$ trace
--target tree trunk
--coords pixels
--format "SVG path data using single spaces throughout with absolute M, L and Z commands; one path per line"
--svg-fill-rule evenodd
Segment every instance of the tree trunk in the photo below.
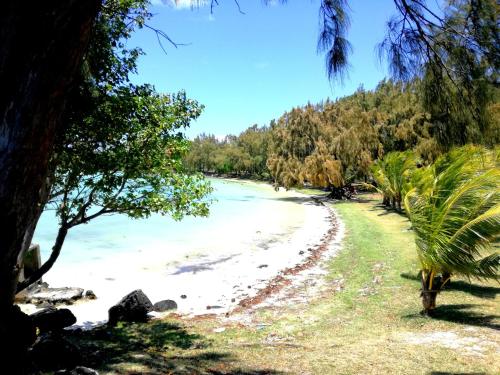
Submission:
M 5 0 L 0 15 L 0 226 L 1 230 L 0 243 L 0 341 L 9 340 L 6 334 L 9 322 L 2 318 L 10 311 L 16 289 L 20 256 L 30 244 L 36 223 L 43 208 L 45 192 L 48 188 L 47 173 L 56 135 L 63 130 L 62 120 L 69 92 L 74 85 L 74 78 L 80 67 L 100 4 L 99 0 L 34 1 L 28 3 L 16 0 Z
M 426 315 L 431 315 L 432 311 L 436 308 L 436 300 L 438 294 L 451 276 L 449 273 L 438 274 L 436 271 L 424 270 L 426 271 L 421 271 L 421 276 L 422 290 L 421 294 L 423 307 L 423 313 Z
M 434 291 L 424 290 L 422 291 L 422 295 L 423 313 L 426 315 L 430 315 L 432 311 L 436 308 L 436 300 L 438 292 L 439 291 L 432 290 Z
M 383 197 L 383 204 L 385 207 L 389 207 L 390 205 L 390 198 L 385 195 Z

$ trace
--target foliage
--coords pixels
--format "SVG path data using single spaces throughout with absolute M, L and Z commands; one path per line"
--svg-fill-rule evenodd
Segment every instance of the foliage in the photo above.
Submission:
M 421 108 L 417 94 L 418 81 L 408 86 L 388 81 L 382 81 L 374 91 L 365 91 L 362 87 L 354 94 L 334 102 L 328 101 L 314 106 L 310 104 L 302 108 L 297 108 L 283 115 L 271 128 L 268 167 L 277 186 L 291 187 L 306 184 L 335 190 L 357 181 L 366 181 L 371 178 L 371 164 L 386 153 L 395 150 L 400 151 L 416 148 L 422 153 L 422 159 L 431 161 L 439 152 L 432 143 L 432 125 L 427 114 Z
M 384 205 L 394 207 L 392 208 L 401 209 L 401 203 L 409 187 L 412 173 L 416 167 L 416 159 L 413 151 L 406 151 L 404 152 L 392 152 L 388 154 L 383 158 L 374 163 L 372 169 L 372 174 L 375 181 L 377 190 L 383 195 L 383 201 Z
M 498 95 L 498 86 L 499 50 L 497 5 L 491 0 L 469 2 L 462 0 L 451 1 L 443 16 L 446 29 L 435 28 L 432 50 L 443 56 L 439 63 L 431 60 L 425 65 L 422 95 L 424 108 L 431 114 L 436 129 L 435 136 L 438 143 L 448 148 L 454 145 L 463 145 L 467 143 L 480 143 L 493 145 L 499 142 L 498 125 L 490 115 L 489 107 Z M 450 35 L 449 30 L 454 30 L 456 35 Z
M 149 15 L 145 9 L 147 1 L 108 1 L 98 18 L 94 35 L 81 73 L 79 90 L 71 100 L 65 132 L 58 140 L 57 148 L 52 161 L 51 189 L 45 209 L 54 209 L 59 219 L 59 231 L 50 257 L 39 270 L 18 286 L 19 291 L 38 279 L 51 268 L 60 253 L 68 230 L 75 226 L 87 223 L 101 215 L 120 213 L 133 218 L 143 218 L 155 213 L 163 215 L 168 214 L 179 221 L 184 215 L 208 215 L 208 202 L 206 198 L 211 189 L 201 176 L 187 174 L 182 168 L 182 158 L 190 146 L 181 131 L 200 115 L 203 107 L 182 92 L 171 95 L 158 94 L 151 85 L 136 85 L 129 83 L 129 73 L 135 71 L 139 49 L 126 49 L 125 41 L 131 34 L 135 26 L 140 26 Z
M 188 170 L 209 173 L 242 177 L 250 177 L 258 179 L 267 179 L 269 176 L 266 166 L 267 156 L 267 147 L 269 136 L 269 132 L 267 127 L 259 127 L 255 125 L 242 132 L 239 136 L 230 135 L 219 141 L 214 135 L 201 134 L 192 141 L 189 152 L 184 159 L 184 164 Z
M 438 291 L 447 281 L 452 274 L 459 274 L 471 277 L 484 278 L 499 278 L 500 255 L 494 251 L 492 246 L 500 237 L 500 149 L 490 150 L 476 146 L 465 146 L 454 150 L 438 159 L 436 163 L 426 168 L 425 173 L 421 174 L 419 184 L 409 192 L 405 198 L 405 206 L 415 233 L 416 243 L 422 270 L 423 295 Z M 424 297 L 424 309 L 429 310 L 434 309 L 434 303 L 427 304 Z
M 72 226 L 84 223 L 101 214 L 122 213 L 135 218 L 147 217 L 152 213 L 170 214 L 179 220 L 184 214 L 207 215 L 207 205 L 202 199 L 209 190 L 199 177 L 183 174 L 181 158 L 188 148 L 188 143 L 178 131 L 199 115 L 202 109 L 196 102 L 186 98 L 184 93 L 168 96 L 155 93 L 151 86 L 136 86 L 132 92 L 129 88 L 121 88 L 98 104 L 93 115 L 84 119 L 82 123 L 72 123 L 66 133 L 66 138 L 60 151 L 49 203 L 56 210 L 62 225 Z

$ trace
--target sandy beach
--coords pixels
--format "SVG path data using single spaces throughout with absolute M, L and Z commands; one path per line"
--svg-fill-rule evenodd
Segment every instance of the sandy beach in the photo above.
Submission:
M 331 213 L 328 208 L 297 192 L 281 190 L 275 193 L 270 185 L 247 182 L 238 182 L 242 186 L 257 189 L 270 198 L 256 211 L 249 215 L 244 212 L 228 218 L 217 232 L 192 232 L 184 247 L 179 243 L 173 246 L 160 241 L 133 252 L 117 253 L 113 256 L 97 260 L 91 259 L 73 264 L 58 264 L 43 278 L 52 287 L 74 286 L 93 291 L 98 296 L 96 300 L 78 302 L 67 307 L 77 316 L 77 325 L 86 328 L 106 322 L 108 309 L 128 293 L 136 289 L 142 289 L 153 303 L 166 299 L 173 299 L 178 305 L 177 313 L 188 315 L 200 315 L 210 313 L 222 314 L 233 310 L 240 301 L 252 297 L 280 272 L 303 262 L 309 255 L 308 249 L 318 245 L 331 227 Z M 23 305 L 24 311 L 34 311 L 34 305 Z

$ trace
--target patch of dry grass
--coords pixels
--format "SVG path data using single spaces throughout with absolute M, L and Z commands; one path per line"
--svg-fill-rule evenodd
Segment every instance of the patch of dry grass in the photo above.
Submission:
M 500 350 L 499 284 L 495 283 L 470 283 L 466 280 L 453 280 L 448 289 L 438 296 L 438 307 L 434 318 L 427 318 L 420 315 L 419 283 L 416 278 L 417 264 L 413 239 L 409 223 L 404 216 L 384 210 L 377 201 L 368 199 L 361 202 L 343 202 L 333 205 L 346 225 L 347 231 L 342 251 L 330 263 L 328 281 L 332 286 L 331 290 L 308 305 L 260 309 L 250 313 L 252 324 L 243 324 L 222 318 L 189 320 L 175 319 L 143 325 L 130 325 L 80 338 L 89 354 L 90 364 L 101 369 L 102 373 L 193 374 L 411 374 L 476 373 L 500 374 L 499 354 Z M 223 332 L 215 333 L 214 328 L 225 327 Z M 342 290 L 336 291 L 340 279 L 343 286 Z

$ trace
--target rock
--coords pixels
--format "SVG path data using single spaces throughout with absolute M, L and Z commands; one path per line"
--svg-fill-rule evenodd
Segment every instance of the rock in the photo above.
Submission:
M 299 255 L 303 255 L 304 253 L 305 252 L 301 250 L 300 252 L 299 250 Z
M 61 370 L 56 372 L 56 375 L 99 375 L 99 374 L 96 370 L 86 367 L 80 366 L 78 366 L 71 370 Z
M 258 268 L 265 268 L 269 266 L 266 264 L 262 264 L 257 267 Z
M 43 309 L 54 307 L 54 304 L 50 303 L 52 302 L 45 301 L 43 302 L 42 302 L 38 304 L 38 308 Z
M 110 308 L 108 312 L 108 325 L 114 326 L 118 321 L 139 322 L 144 322 L 148 320 L 147 313 L 153 310 L 153 305 L 147 296 L 139 289 L 128 294 L 124 297 L 115 305 Z
M 66 368 L 74 368 L 81 360 L 79 348 L 66 339 L 58 333 L 47 333 L 41 335 L 33 346 L 30 353 L 31 359 L 36 366 L 42 370 L 58 370 Z
M 184 295 L 179 296 L 183 299 L 186 299 L 187 297 L 187 296 L 183 294 Z
M 68 327 L 76 323 L 77 319 L 69 309 L 57 309 L 54 307 L 49 307 L 31 314 L 31 317 L 35 326 L 38 327 L 41 333 L 46 333 L 46 332 L 62 330 L 63 328 Z
M 1 359 L 0 364 L 1 368 L 0 372 L 4 374 L 17 373 L 13 370 L 20 371 L 24 371 L 27 364 L 26 357 L 28 352 L 28 348 L 36 341 L 36 329 L 31 319 L 27 314 L 23 313 L 17 305 L 13 305 L 8 308 L 0 309 L 0 339 L 3 343 L 0 356 Z
M 156 302 L 153 306 L 153 310 L 157 312 L 162 312 L 175 309 L 178 307 L 176 302 L 172 300 L 161 300 L 163 301 Z
M 21 302 L 28 302 L 35 304 L 40 304 L 44 302 L 48 302 L 54 304 L 59 303 L 63 303 L 70 304 L 74 301 L 82 298 L 84 289 L 80 288 L 73 287 L 55 288 L 48 288 L 44 286 L 40 286 L 29 291 L 23 296 Z
M 41 267 L 41 259 L 40 246 L 37 244 L 31 244 L 29 248 L 24 255 L 23 258 L 18 278 L 20 282 L 28 278 L 36 271 Z
M 87 290 L 85 293 L 85 297 L 88 299 L 92 299 L 92 300 L 97 298 L 97 297 L 93 291 L 91 290 Z

